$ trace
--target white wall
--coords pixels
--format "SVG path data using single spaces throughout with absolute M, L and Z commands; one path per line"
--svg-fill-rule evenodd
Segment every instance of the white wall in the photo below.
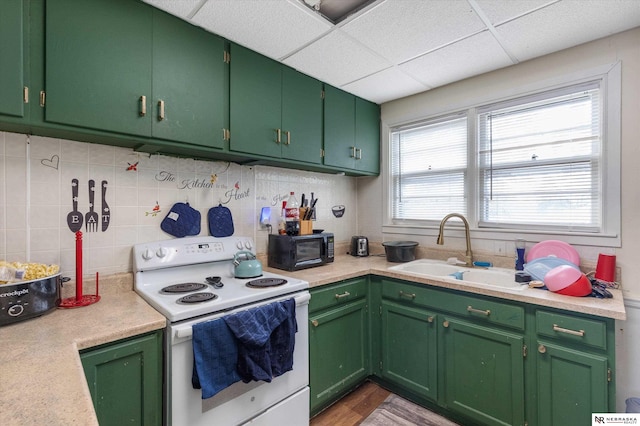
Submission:
M 375 206 L 379 196 L 384 192 L 382 176 L 388 168 L 384 162 L 387 158 L 389 125 L 416 120 L 474 104 L 475 99 L 485 99 L 495 93 L 503 93 L 511 87 L 527 86 L 533 81 L 544 81 L 557 76 L 621 61 L 622 70 L 621 163 L 621 204 L 622 212 L 621 225 L 622 231 L 620 247 L 610 248 L 587 246 L 575 246 L 582 259 L 595 264 L 599 252 L 615 254 L 621 271 L 621 279 L 625 300 L 640 301 L 640 282 L 637 278 L 638 255 L 640 251 L 640 225 L 638 213 L 640 209 L 640 168 L 638 164 L 640 157 L 640 27 L 632 30 L 486 74 L 382 105 L 383 174 L 377 179 L 359 179 L 359 209 L 369 206 Z M 628 396 L 640 396 L 640 369 L 637 364 L 640 359 L 640 317 L 636 308 L 629 307 L 629 322 L 618 322 L 619 347 L 617 373 L 619 411 L 624 411 L 624 399 Z M 375 214 L 359 224 L 359 231 L 377 240 L 406 238 L 419 241 L 421 245 L 436 247 L 435 238 L 412 235 L 382 234 L 383 212 L 387 206 L 383 205 L 372 210 Z M 501 255 L 513 252 L 513 241 L 483 241 L 473 240 L 474 250 Z M 464 247 L 464 239 L 447 238 L 446 246 Z M 629 302 L 637 307 L 639 303 Z
M 84 216 L 88 211 L 88 179 L 96 180 L 95 212 L 101 213 L 101 180 L 108 181 L 106 199 L 111 212 L 111 222 L 106 231 L 87 232 L 83 225 L 83 268 L 85 275 L 106 274 L 131 271 L 131 248 L 134 244 L 174 238 L 160 229 L 160 224 L 174 203 L 187 201 L 201 213 L 201 235 L 208 235 L 207 211 L 220 202 L 232 211 L 236 234 L 255 238 L 258 253 L 266 253 L 268 232 L 257 224 L 261 207 L 272 207 L 271 222 L 276 233 L 282 199 L 293 190 L 299 198 L 303 191 L 309 197 L 312 190 L 318 199 L 316 220 L 313 227 L 336 233 L 336 241 L 348 241 L 356 232 L 356 178 L 260 166 L 251 167 L 225 162 L 203 161 L 137 153 L 129 149 L 67 140 L 0 132 L 0 260 L 60 264 L 63 275 L 75 278 L 75 235 L 67 225 L 67 215 L 72 209 L 71 179 L 79 179 L 79 210 Z M 332 215 L 331 205 L 346 205 L 345 215 L 338 219 Z M 160 213 L 153 211 L 157 201 Z

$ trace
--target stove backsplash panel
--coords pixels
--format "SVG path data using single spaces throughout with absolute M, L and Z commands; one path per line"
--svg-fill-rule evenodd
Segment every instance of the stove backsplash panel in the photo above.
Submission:
M 255 238 L 257 253 L 267 253 L 268 229 L 259 223 L 262 207 L 270 207 L 272 232 L 277 232 L 282 203 L 293 190 L 299 201 L 303 192 L 309 199 L 312 191 L 318 200 L 316 218 L 312 227 L 334 233 L 338 242 L 347 240 L 356 233 L 356 178 L 263 166 L 244 166 L 227 162 L 196 160 L 135 152 L 131 149 L 52 138 L 5 132 L 0 132 L 0 176 L 5 177 L 0 184 L 0 260 L 25 261 L 60 264 L 63 275 L 75 278 L 75 232 L 83 233 L 83 269 L 85 275 L 106 274 L 132 271 L 131 248 L 134 244 L 173 238 L 159 226 L 176 203 L 185 203 L 200 213 L 199 235 L 209 235 L 207 216 L 209 208 L 222 204 L 231 210 L 236 234 Z M 180 220 L 186 220 L 192 233 L 198 231 L 194 218 L 185 213 Z M 338 219 L 332 212 L 332 206 L 345 206 L 345 214 Z

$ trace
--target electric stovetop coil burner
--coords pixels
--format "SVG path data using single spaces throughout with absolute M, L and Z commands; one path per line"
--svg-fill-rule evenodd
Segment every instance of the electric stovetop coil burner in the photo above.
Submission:
M 198 292 L 200 293 L 195 293 L 187 295 L 177 300 L 178 303 L 186 303 L 186 304 L 206 302 L 206 301 L 215 300 L 218 296 L 212 293 L 208 292 Z
M 166 293 L 186 293 L 201 290 L 207 287 L 205 284 L 199 283 L 181 283 L 172 285 L 162 288 L 161 292 Z
M 287 283 L 287 280 L 278 278 L 261 278 L 257 279 L 247 282 L 246 285 L 248 287 L 257 288 L 274 287 L 282 285 Z

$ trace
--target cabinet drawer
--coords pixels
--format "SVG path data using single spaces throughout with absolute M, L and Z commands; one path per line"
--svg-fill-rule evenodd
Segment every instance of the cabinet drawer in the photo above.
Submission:
M 607 349 L 607 324 L 606 320 L 591 319 L 538 310 L 536 313 L 536 326 L 537 334 L 541 336 L 552 337 L 560 339 L 564 341 L 569 341 L 591 346 L 602 349 Z
M 345 304 L 365 297 L 367 288 L 367 278 L 362 278 L 320 288 L 311 290 L 311 298 L 309 307 L 309 311 L 313 312 L 324 309 Z
M 423 306 L 450 312 L 461 316 L 465 318 L 483 320 L 493 324 L 498 324 L 518 330 L 525 330 L 525 312 L 524 307 L 496 301 L 480 297 L 468 296 L 430 288 L 426 286 L 400 283 L 385 281 L 382 290 L 382 297 L 406 304 Z
M 443 308 L 468 319 L 483 320 L 489 323 L 509 327 L 518 330 L 524 331 L 525 327 L 525 311 L 524 307 L 478 297 L 459 295 L 453 295 Z

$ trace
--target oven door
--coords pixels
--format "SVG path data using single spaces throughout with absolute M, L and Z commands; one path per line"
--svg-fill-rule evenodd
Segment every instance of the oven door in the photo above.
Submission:
M 277 421 L 273 423 L 268 421 L 270 412 L 297 412 L 307 424 L 309 416 L 309 394 L 306 390 L 309 382 L 308 333 L 308 303 L 310 296 L 308 290 L 260 302 L 229 311 L 175 324 L 171 324 L 167 327 L 166 352 L 166 389 L 165 412 L 166 424 L 176 426 L 187 425 L 191 426 L 206 425 L 238 425 L 252 420 L 265 419 L 256 423 L 280 425 Z M 236 383 L 208 399 L 201 399 L 201 390 L 192 388 L 193 353 L 191 335 L 192 324 L 220 318 L 226 315 L 277 301 L 288 299 L 292 297 L 296 299 L 296 318 L 298 330 L 295 336 L 295 344 L 293 370 L 273 379 L 270 383 L 264 382 Z

